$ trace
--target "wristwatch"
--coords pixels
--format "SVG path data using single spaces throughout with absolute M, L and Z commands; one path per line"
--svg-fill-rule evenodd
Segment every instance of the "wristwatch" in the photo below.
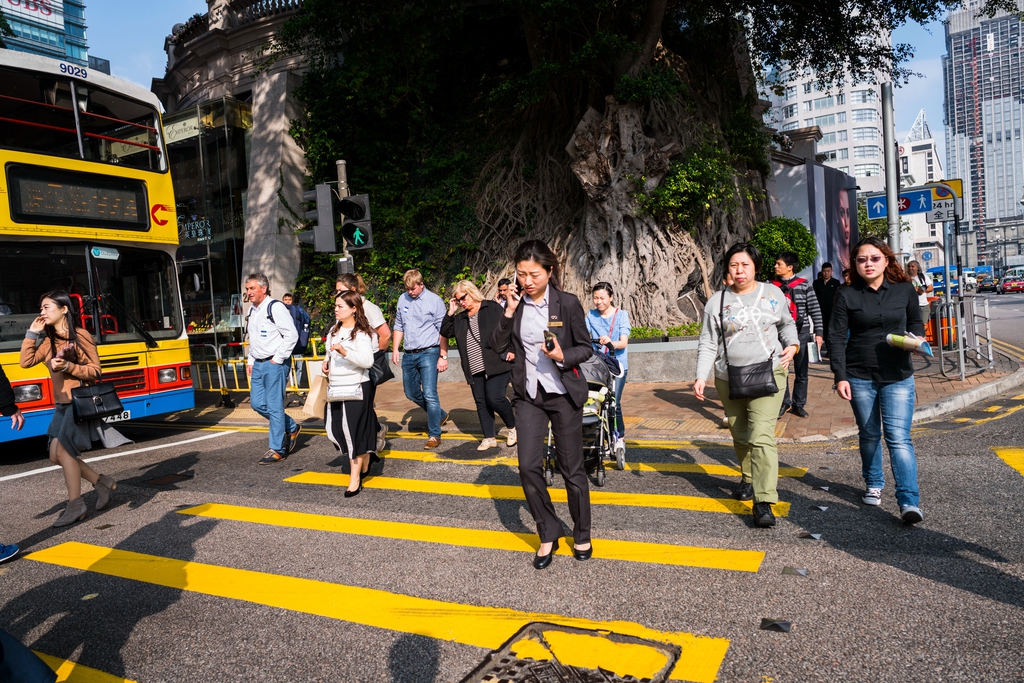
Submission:
M 448 358 L 448 356 L 446 355 L 440 355 L 440 359 L 443 360 L 447 360 Z

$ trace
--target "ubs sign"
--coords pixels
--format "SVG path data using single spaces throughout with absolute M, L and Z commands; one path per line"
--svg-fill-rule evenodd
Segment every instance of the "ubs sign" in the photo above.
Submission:
M 46 24 L 63 33 L 64 29 L 64 16 L 62 0 L 2 0 L 2 8 L 5 15 L 20 17 L 38 23 Z

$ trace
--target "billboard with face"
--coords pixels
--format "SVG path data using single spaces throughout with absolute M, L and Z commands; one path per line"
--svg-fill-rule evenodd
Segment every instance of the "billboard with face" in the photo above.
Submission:
M 834 266 L 835 276 L 841 278 L 841 272 L 850 266 L 850 249 L 858 242 L 855 179 L 835 169 L 824 167 L 824 187 L 825 193 L 827 258 Z

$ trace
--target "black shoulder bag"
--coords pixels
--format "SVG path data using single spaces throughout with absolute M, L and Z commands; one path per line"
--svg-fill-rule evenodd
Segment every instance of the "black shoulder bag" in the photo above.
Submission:
M 101 381 L 90 385 L 83 384 L 71 389 L 72 405 L 75 421 L 79 423 L 86 422 L 120 414 L 124 409 L 113 384 Z
M 724 298 L 727 290 L 723 290 L 720 302 L 720 333 L 728 375 L 730 400 L 754 399 L 772 395 L 780 391 L 775 380 L 772 353 L 766 361 L 742 366 L 733 366 L 728 359 L 728 346 L 724 323 Z M 763 283 L 758 291 L 758 300 L 763 289 Z

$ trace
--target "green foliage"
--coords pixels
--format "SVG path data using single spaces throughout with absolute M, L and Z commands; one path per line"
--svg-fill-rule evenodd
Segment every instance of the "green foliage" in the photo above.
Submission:
M 655 328 L 639 326 L 640 327 L 632 327 L 630 333 L 630 339 L 644 339 L 659 338 L 665 336 L 665 332 L 659 328 Z
M 13 31 L 7 21 L 6 17 L 0 11 L 0 49 L 8 47 L 3 39 L 5 36 L 10 37 L 14 35 Z
M 680 326 L 671 326 L 666 329 L 666 336 L 673 337 L 696 336 L 700 334 L 702 327 L 702 322 L 698 321 L 694 321 Z
M 614 95 L 618 101 L 623 102 L 645 101 L 653 98 L 670 99 L 685 91 L 685 86 L 678 76 L 667 68 L 644 69 L 639 76 L 633 77 L 627 74 L 622 76 L 615 88 Z
M 664 216 L 675 225 L 691 229 L 703 219 L 713 204 L 731 214 L 738 206 L 734 177 L 736 173 L 726 153 L 712 142 L 689 149 L 681 161 L 672 162 L 668 173 L 657 187 L 648 193 L 642 191 L 647 178 L 642 177 L 633 179 L 638 189 L 634 196 L 641 215 Z
M 756 104 L 753 88 L 745 98 L 737 99 L 731 112 L 722 122 L 722 133 L 735 160 L 743 163 L 748 168 L 756 170 L 765 175 L 769 174 L 768 151 L 772 136 L 761 120 L 752 113 Z
M 817 245 L 814 237 L 807 228 L 798 220 L 781 217 L 777 217 L 764 222 L 755 227 L 751 242 L 762 254 L 762 271 L 758 274 L 761 279 L 771 279 L 775 276 L 773 268 L 778 254 L 783 251 L 791 251 L 797 254 L 799 261 L 797 272 L 812 264 L 818 255 Z

